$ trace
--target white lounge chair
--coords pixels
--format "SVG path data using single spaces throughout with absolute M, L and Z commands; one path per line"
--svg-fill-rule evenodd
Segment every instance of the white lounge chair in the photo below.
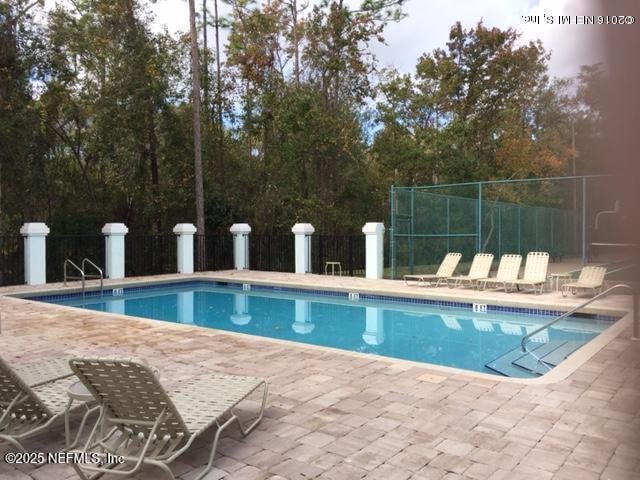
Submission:
M 501 257 L 496 276 L 484 278 L 477 281 L 478 286 L 483 289 L 487 287 L 487 285 L 492 285 L 496 286 L 501 285 L 507 292 L 507 283 L 518 279 L 519 272 L 522 260 L 522 256 L 517 254 L 506 254 Z
M 67 393 L 68 387 L 77 380 L 70 370 L 67 363 L 66 374 L 61 368 L 60 361 L 40 362 L 41 368 L 35 363 L 15 370 L 0 357 L 0 439 L 5 441 L 22 451 L 26 451 L 22 444 L 24 440 L 49 428 L 51 424 L 64 416 L 69 400 Z M 77 403 L 70 408 L 70 413 L 86 406 L 86 403 Z M 46 381 L 47 375 L 52 375 Z M 24 379 L 21 374 L 25 374 Z
M 547 271 L 549 259 L 549 254 L 546 252 L 529 252 L 527 256 L 524 273 L 522 279 L 505 282 L 505 287 L 514 286 L 518 291 L 521 286 L 531 286 L 536 294 L 542 293 L 547 280 Z
M 607 269 L 606 267 L 592 266 L 584 266 L 582 269 L 577 281 L 564 284 L 562 287 L 562 294 L 565 298 L 570 292 L 575 295 L 582 290 L 591 290 L 594 295 L 599 292 L 602 288 Z
M 409 281 L 415 281 L 417 285 L 423 285 L 423 286 L 435 284 L 435 286 L 439 286 L 441 282 L 446 283 L 447 279 L 452 276 L 462 256 L 462 253 L 448 253 L 444 258 L 436 274 L 416 275 L 404 275 L 403 277 L 407 285 L 410 285 Z
M 447 283 L 451 288 L 467 284 L 473 287 L 477 281 L 487 277 L 492 266 L 494 255 L 487 253 L 479 253 L 474 256 L 468 275 L 461 275 L 448 278 Z
M 34 387 L 46 383 L 70 377 L 74 375 L 69 366 L 69 358 L 50 358 L 26 364 L 14 365 L 13 370 L 21 379 L 25 383 L 30 387 Z
M 167 465 L 188 449 L 196 438 L 213 426 L 217 426 L 208 463 L 198 477 L 202 478 L 211 470 L 220 434 L 233 423 L 237 423 L 243 436 L 251 432 L 262 419 L 266 402 L 268 388 L 265 380 L 260 378 L 215 374 L 203 375 L 182 383 L 168 392 L 161 386 L 152 370 L 142 363 L 132 360 L 86 359 L 71 359 L 70 366 L 85 386 L 101 404 L 100 416 L 83 449 L 74 453 L 97 455 L 104 459 L 108 454 L 124 456 L 125 465 L 72 464 L 82 479 L 88 478 L 86 472 L 94 473 L 93 478 L 108 473 L 127 476 L 139 472 L 145 464 L 158 466 L 174 480 L 175 476 Z M 261 406 L 257 417 L 247 426 L 239 419 L 233 409 L 261 386 L 263 390 Z

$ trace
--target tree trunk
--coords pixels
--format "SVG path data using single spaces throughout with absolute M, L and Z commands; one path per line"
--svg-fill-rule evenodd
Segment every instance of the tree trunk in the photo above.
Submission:
M 195 0 L 189 0 L 190 31 L 191 43 L 192 96 L 192 115 L 194 147 L 194 173 L 197 234 L 201 236 L 205 234 L 204 195 L 201 143 L 201 120 L 200 73 L 198 51 L 198 41 L 195 17 Z M 205 256 L 203 248 L 199 248 L 196 258 L 196 263 L 199 270 L 204 269 L 204 260 Z

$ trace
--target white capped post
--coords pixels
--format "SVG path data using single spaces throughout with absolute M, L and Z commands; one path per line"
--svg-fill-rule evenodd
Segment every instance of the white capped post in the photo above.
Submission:
M 366 260 L 366 270 L 365 277 L 371 279 L 378 279 L 383 278 L 384 270 L 384 256 L 383 252 L 384 246 L 384 234 L 385 228 L 383 223 L 369 222 L 363 226 L 362 231 L 365 236 Z
M 125 245 L 124 236 L 128 233 L 128 229 L 124 223 L 106 223 L 102 229 L 102 232 L 105 236 L 105 271 L 106 278 L 113 279 L 120 279 L 125 277 Z
M 234 268 L 237 270 L 249 270 L 249 235 L 251 231 L 250 225 L 246 223 L 237 223 L 230 226 L 230 231 L 233 235 Z
M 38 222 L 36 223 L 26 223 L 21 227 L 20 232 L 24 237 L 24 267 L 25 283 L 29 285 L 40 285 L 46 283 L 46 237 L 51 231 L 45 223 Z
M 292 232 L 295 236 L 295 273 L 300 274 L 311 273 L 311 236 L 315 231 L 314 227 L 308 223 L 297 223 L 292 228 Z
M 194 235 L 197 230 L 193 224 L 187 223 L 178 223 L 173 229 L 173 233 L 177 235 L 177 272 L 183 274 L 189 274 L 194 272 Z

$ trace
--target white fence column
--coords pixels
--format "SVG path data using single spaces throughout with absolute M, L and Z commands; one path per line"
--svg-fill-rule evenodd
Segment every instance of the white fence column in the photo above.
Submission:
M 362 231 L 365 235 L 366 259 L 366 272 L 365 277 L 371 279 L 378 279 L 383 278 L 384 270 L 384 234 L 385 228 L 383 223 L 368 222 L 363 226 Z
M 174 226 L 173 233 L 177 235 L 177 272 L 183 274 L 189 274 L 194 272 L 194 235 L 197 230 L 193 224 L 187 223 L 181 223 Z
M 108 223 L 102 228 L 102 232 L 105 236 L 105 277 L 111 279 L 120 279 L 125 277 L 125 245 L 124 236 L 128 233 L 128 229 L 124 223 Z
M 308 223 L 298 223 L 293 226 L 292 231 L 295 236 L 295 273 L 301 274 L 310 273 L 311 271 L 311 236 L 315 231 L 314 227 Z
M 251 226 L 243 222 L 238 224 L 234 224 L 230 227 L 230 231 L 233 235 L 234 268 L 237 270 L 245 270 L 249 269 L 249 235 L 251 231 Z
M 20 232 L 24 237 L 24 269 L 25 283 L 29 285 L 40 285 L 46 283 L 46 236 L 49 234 L 50 230 L 45 223 L 26 223 L 21 227 Z

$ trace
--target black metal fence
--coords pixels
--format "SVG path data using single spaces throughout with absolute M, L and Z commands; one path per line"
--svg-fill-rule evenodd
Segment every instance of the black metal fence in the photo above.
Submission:
M 125 276 L 138 276 L 176 273 L 177 267 L 176 236 L 172 234 L 156 235 L 127 234 L 125 238 Z M 80 266 L 83 258 L 88 258 L 104 270 L 105 262 L 105 237 L 101 235 L 51 235 L 47 237 L 46 268 L 48 282 L 63 281 L 64 260 L 69 259 Z M 365 239 L 363 235 L 330 235 L 316 234 L 312 237 L 312 272 L 324 274 L 326 262 L 340 262 L 343 275 L 363 276 L 365 269 Z M 250 247 L 249 265 L 251 270 L 295 272 L 295 236 L 290 233 L 273 233 L 269 234 L 253 234 L 249 235 Z M 228 231 L 210 235 L 196 235 L 194 246 L 194 266 L 197 271 L 210 271 L 232 269 L 234 265 L 233 258 L 233 237 Z M 24 283 L 24 255 L 23 238 L 19 236 L 0 236 L 0 286 Z
M 234 265 L 233 258 L 233 239 L 231 234 L 227 232 L 211 235 L 195 235 L 194 252 L 194 266 L 196 271 L 207 271 L 232 269 Z
M 172 234 L 156 235 L 142 235 L 130 234 L 125 236 L 125 272 L 126 276 L 139 276 L 175 273 L 177 270 L 176 236 Z
M 103 235 L 93 235 L 74 234 L 70 235 L 50 235 L 46 237 L 46 268 L 47 282 L 55 282 L 62 281 L 64 277 L 64 263 L 67 258 L 80 267 L 83 258 L 87 258 L 104 270 L 105 246 L 105 240 Z M 69 274 L 77 276 L 79 272 L 69 269 Z M 22 283 L 24 279 L 20 279 L 18 283 Z
M 295 246 L 294 235 L 290 233 L 283 233 L 281 234 L 251 234 L 249 237 L 250 247 L 249 264 L 251 270 L 290 272 L 295 272 Z
M 365 272 L 365 236 L 361 234 L 359 235 L 313 235 L 311 252 L 312 260 L 312 269 L 313 273 L 325 273 L 326 262 L 339 262 L 342 270 L 342 275 L 357 276 L 364 276 Z
M 0 236 L 0 286 L 14 285 L 24 283 L 24 246 L 23 237 L 19 236 Z

